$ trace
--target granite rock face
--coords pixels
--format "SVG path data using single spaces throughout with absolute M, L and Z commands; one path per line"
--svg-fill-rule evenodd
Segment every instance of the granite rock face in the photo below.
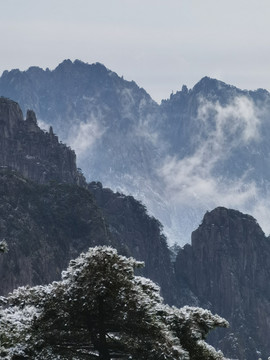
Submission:
M 269 339 L 270 327 L 270 240 L 266 237 L 254 218 L 234 210 L 219 207 L 205 215 L 201 225 L 192 235 L 192 244 L 184 246 L 177 256 L 175 270 L 180 289 L 188 289 L 191 303 L 195 298 L 201 306 L 208 307 L 212 312 L 217 313 L 226 318 L 230 324 L 230 329 L 212 337 L 213 343 L 225 351 L 227 356 L 236 357 L 243 359 L 267 358 L 270 353 Z
M 35 114 L 32 110 L 28 110 L 26 118 L 24 121 L 22 112 L 18 104 L 11 100 L 2 97 L 0 100 L 0 166 L 4 167 L 8 167 L 18 171 L 25 177 L 42 184 L 52 181 L 71 183 L 83 184 L 84 180 L 83 176 L 78 171 L 76 165 L 76 155 L 70 148 L 58 141 L 58 137 L 54 134 L 52 128 L 47 132 L 42 131 L 38 126 Z

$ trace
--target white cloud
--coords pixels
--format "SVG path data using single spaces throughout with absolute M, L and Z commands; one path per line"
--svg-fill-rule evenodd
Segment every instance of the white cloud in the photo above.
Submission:
M 247 144 L 251 141 L 258 140 L 260 127 L 259 111 L 254 104 L 252 100 L 245 96 L 235 97 L 229 105 L 223 106 L 218 102 L 214 103 L 203 99 L 201 99 L 201 104 L 199 108 L 197 120 L 201 125 L 201 132 L 199 137 L 206 136 L 205 140 L 201 138 L 199 139 L 201 147 L 197 150 L 202 152 L 210 151 L 215 152 L 215 161 L 222 157 L 227 156 L 234 147 Z
M 229 105 L 223 106 L 219 103 L 202 100 L 196 121 L 200 125 L 196 140 L 197 145 L 192 155 L 180 159 L 176 157 L 167 157 L 164 162 L 159 172 L 165 183 L 167 193 L 171 202 L 182 209 L 186 207 L 195 209 L 208 210 L 218 206 L 223 206 L 237 209 L 250 213 L 257 218 L 259 223 L 263 222 L 262 227 L 267 224 L 265 215 L 270 210 L 270 203 L 262 199 L 259 190 L 254 182 L 247 180 L 249 168 L 245 169 L 238 179 L 232 176 L 216 175 L 215 170 L 218 165 L 222 167 L 223 161 L 228 160 L 234 149 L 239 146 L 248 146 L 251 142 L 259 140 L 260 132 L 260 122 L 259 111 L 250 99 L 246 97 L 236 97 Z M 264 230 L 270 231 L 269 224 Z
M 160 137 L 158 132 L 153 130 L 153 121 L 155 121 L 155 116 L 149 115 L 145 116 L 142 120 L 142 118 L 140 118 L 138 124 L 135 125 L 133 131 L 134 136 L 144 139 L 150 144 L 151 144 L 156 147 L 159 146 L 160 149 L 163 144 L 160 141 Z
M 38 125 L 40 128 L 41 129 L 45 131 L 49 131 L 50 125 L 46 122 L 40 119 L 37 119 Z
M 270 214 L 270 200 L 261 196 L 257 197 L 256 198 L 250 209 L 246 209 L 248 210 L 247 212 L 253 215 L 258 222 L 258 223 L 266 234 L 269 235 L 270 233 L 270 224 L 269 220 Z
M 92 119 L 88 122 L 79 124 L 78 127 L 71 129 L 69 137 L 66 143 L 70 144 L 71 148 L 74 149 L 78 157 L 82 157 L 85 155 L 89 154 L 88 152 L 97 140 L 101 138 L 104 133 L 106 129 L 101 126 L 99 122 L 95 119 Z

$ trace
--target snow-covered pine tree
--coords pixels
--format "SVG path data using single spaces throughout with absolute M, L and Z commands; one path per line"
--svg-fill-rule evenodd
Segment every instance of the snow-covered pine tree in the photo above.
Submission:
M 5 240 L 1 240 L 3 241 L 0 241 L 0 253 L 3 253 L 8 251 L 8 246 Z
M 183 359 L 202 360 L 223 359 L 223 354 L 208 345 L 204 340 L 209 330 L 218 326 L 227 326 L 227 321 L 203 309 L 187 307 L 180 309 L 164 305 L 159 293 L 159 287 L 150 280 L 134 275 L 134 268 L 144 265 L 132 258 L 128 258 L 118 255 L 116 250 L 109 247 L 95 247 L 70 262 L 68 269 L 62 273 L 62 280 L 46 286 L 23 287 L 16 290 L 6 298 L 1 298 L 2 306 L 0 312 L 0 358 L 11 360 L 15 354 L 22 359 L 78 360 L 99 358 L 103 360 L 118 359 L 150 360 L 159 359 L 164 360 Z

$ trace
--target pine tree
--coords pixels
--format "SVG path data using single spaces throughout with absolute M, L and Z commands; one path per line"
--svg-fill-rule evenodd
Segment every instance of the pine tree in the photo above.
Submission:
M 179 309 L 165 305 L 159 293 L 159 287 L 150 280 L 134 275 L 134 269 L 144 264 L 132 258 L 128 258 L 118 255 L 116 250 L 108 247 L 95 247 L 70 262 L 68 269 L 62 273 L 62 280 L 46 286 L 23 287 L 16 290 L 6 298 L 2 298 L 2 308 L 0 312 L 0 339 L 1 347 L 0 354 L 3 359 L 12 359 L 15 354 L 23 359 L 59 359 L 63 360 L 74 359 L 132 359 L 136 360 L 153 359 L 169 360 L 178 359 L 223 359 L 222 353 L 217 352 L 204 341 L 209 330 L 218 326 L 228 326 L 225 320 L 205 310 L 187 307 Z
M 8 251 L 8 246 L 5 240 L 1 241 L 0 242 L 0 253 L 3 253 Z

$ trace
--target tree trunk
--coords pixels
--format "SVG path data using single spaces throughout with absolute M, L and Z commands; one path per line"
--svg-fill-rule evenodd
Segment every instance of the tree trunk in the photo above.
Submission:
M 99 344 L 99 349 L 98 347 L 99 355 L 100 359 L 105 360 L 110 360 L 110 355 L 106 339 L 106 330 L 104 318 L 104 299 L 102 298 L 99 299 L 98 308 L 99 313 L 98 322 Z

